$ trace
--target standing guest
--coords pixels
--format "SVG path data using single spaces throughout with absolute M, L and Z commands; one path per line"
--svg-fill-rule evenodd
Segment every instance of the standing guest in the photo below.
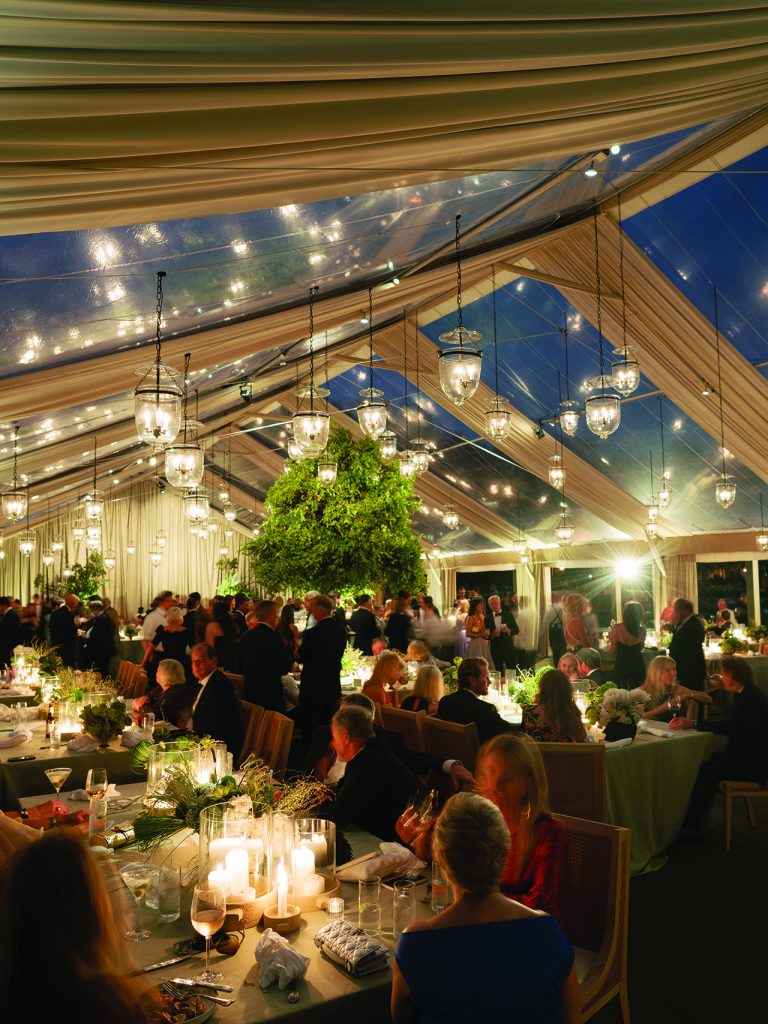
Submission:
M 145 668 L 152 662 L 156 649 L 161 648 L 166 658 L 175 660 L 183 665 L 188 682 L 193 680 L 187 648 L 193 644 L 194 640 L 185 626 L 185 617 L 182 609 L 176 606 L 171 606 L 167 611 L 164 624 L 158 626 L 146 649 L 140 667 Z
M 65 666 L 75 668 L 77 663 L 77 627 L 75 615 L 79 605 L 79 598 L 73 594 L 67 594 L 62 604 L 52 612 L 50 622 L 50 634 L 51 642 L 56 648 Z
M 112 620 L 105 611 L 102 601 L 92 599 L 89 603 L 91 618 L 86 636 L 84 659 L 84 668 L 92 667 L 101 673 L 102 678 L 109 678 L 111 662 L 119 652 L 118 633 Z
M 15 647 L 23 644 L 23 633 L 20 620 L 12 605 L 12 599 L 7 596 L 0 596 L 0 667 L 10 666 Z
M 285 702 L 281 679 L 285 669 L 285 647 L 277 629 L 279 612 L 274 601 L 263 600 L 257 602 L 253 610 L 257 625 L 240 638 L 238 645 L 239 670 L 244 676 L 243 699 L 272 711 L 285 712 Z
M 393 602 L 392 611 L 386 623 L 385 632 L 390 648 L 404 653 L 407 649 L 413 625 L 410 609 L 411 596 L 406 592 L 401 590 L 398 594 L 397 600 Z
M 332 591 L 328 595 L 333 602 L 334 606 L 333 612 L 333 616 L 347 631 L 347 617 L 345 607 L 341 605 L 341 597 L 340 593 L 336 591 Z
M 660 615 L 660 623 L 673 623 L 675 618 L 674 603 L 671 599 L 662 611 Z
M 355 598 L 356 607 L 349 621 L 349 628 L 354 634 L 353 647 L 362 652 L 363 656 L 372 657 L 372 641 L 380 635 L 379 623 L 373 612 L 371 595 L 362 594 Z
M 210 735 L 213 739 L 225 742 L 229 751 L 237 761 L 242 744 L 242 731 L 239 702 L 231 682 L 218 667 L 215 650 L 206 643 L 194 645 L 191 652 L 192 673 L 200 685 L 192 706 L 192 729 L 199 736 Z
M 703 826 L 718 783 L 724 780 L 751 781 L 764 785 L 768 774 L 768 698 L 752 681 L 751 667 L 746 659 L 726 656 L 721 661 L 722 688 L 733 695 L 733 703 L 726 721 L 707 720 L 694 723 L 686 717 L 674 718 L 670 724 L 672 730 L 693 728 L 727 736 L 729 740 L 727 749 L 713 754 L 701 767 L 694 787 L 685 821 L 683 826 L 696 834 Z M 695 692 L 691 695 L 698 699 Z
M 425 710 L 428 715 L 435 715 L 440 701 L 444 693 L 444 684 L 442 672 L 437 666 L 430 664 L 422 664 L 418 671 L 411 694 L 406 697 L 400 705 L 403 710 L 416 712 Z
M 552 653 L 553 662 L 557 665 L 567 649 L 564 628 L 564 614 L 562 604 L 562 593 L 558 591 L 552 591 L 552 601 L 544 616 L 542 623 L 542 631 L 546 637 Z
M 588 604 L 582 594 L 567 592 L 562 595 L 563 621 L 564 636 L 568 648 L 575 651 L 591 647 L 588 635 L 582 617 L 586 612 Z
M 646 674 L 646 668 L 642 653 L 644 647 L 646 632 L 643 622 L 643 609 L 638 601 L 629 601 L 624 606 L 622 613 L 622 622 L 612 625 L 609 636 L 609 652 L 615 655 L 615 663 L 614 672 L 618 679 L 629 688 L 642 685 Z
M 240 637 L 248 631 L 248 627 L 246 621 L 246 617 L 252 608 L 252 601 L 244 592 L 237 592 L 234 597 L 232 615 L 232 619 L 238 631 Z
M 580 673 L 578 660 L 576 655 L 569 651 L 561 656 L 557 664 L 557 669 L 564 673 L 573 685 L 582 678 Z
M 216 595 L 213 600 L 211 620 L 205 628 L 205 642 L 215 649 L 218 663 L 222 669 L 232 672 L 238 672 L 238 660 L 236 647 L 239 634 L 230 611 L 232 600 L 231 596 L 224 596 Z
M 287 603 L 281 607 L 277 630 L 284 647 L 284 657 L 283 674 L 290 673 L 295 663 L 301 637 L 295 624 L 295 610 L 292 603 Z
M 518 625 L 513 614 L 507 609 L 502 609 L 501 598 L 497 593 L 488 597 L 488 611 L 486 617 L 486 627 L 489 633 L 489 641 L 490 651 L 495 668 L 503 674 L 508 669 L 514 669 L 517 663 L 513 638 L 519 631 Z
M 154 636 L 156 630 L 159 625 L 164 625 L 167 613 L 170 608 L 175 606 L 176 602 L 174 597 L 171 591 L 166 590 L 160 593 L 155 600 L 153 610 L 148 613 L 143 620 L 142 629 L 142 643 L 145 650 Z
M 377 637 L 372 642 L 372 655 L 376 658 L 389 646 L 386 637 Z
M 317 623 L 312 611 L 312 607 L 315 600 L 319 596 L 319 592 L 312 590 L 306 593 L 303 603 L 303 607 L 306 613 L 306 617 L 304 631 L 313 628 Z M 334 602 L 329 598 L 331 601 L 331 613 L 333 613 L 335 606 Z
M 491 669 L 496 668 L 491 655 L 488 639 L 489 633 L 486 621 L 483 597 L 476 596 L 470 600 L 469 611 L 465 621 L 465 629 L 468 642 L 467 651 L 467 658 L 483 658 L 489 665 Z
M 519 633 L 513 637 L 513 643 L 517 652 L 518 663 L 524 668 L 531 668 L 535 662 L 538 644 L 538 615 L 529 597 L 521 595 L 518 599 L 518 610 L 516 618 Z
M 550 1024 L 578 1024 L 582 1020 L 581 1000 L 573 950 L 554 919 L 504 897 L 499 886 L 513 839 L 502 815 L 492 802 L 475 794 L 461 793 L 449 798 L 434 828 L 433 855 L 453 888 L 453 902 L 437 916 L 408 925 L 400 938 L 393 963 L 391 1010 L 393 1024 L 420 1022 L 498 1021 L 507 1019 Z M 458 969 L 446 971 L 446 964 L 456 964 Z
M 158 665 L 156 674 L 157 684 L 150 692 L 141 697 L 134 699 L 132 707 L 134 714 L 154 713 L 158 721 L 165 721 L 180 729 L 186 729 L 198 688 L 196 682 L 190 683 L 187 678 L 185 667 L 181 662 L 171 658 L 161 660 Z
M 311 604 L 311 612 L 316 624 L 312 629 L 304 632 L 297 659 L 303 664 L 299 703 L 299 717 L 305 753 L 309 746 L 314 729 L 329 722 L 335 711 L 341 695 L 340 673 L 342 657 L 346 647 L 346 631 L 333 616 L 333 601 L 324 595 L 318 595 Z
M 706 665 L 703 648 L 705 636 L 704 628 L 699 618 L 695 616 L 692 602 L 681 598 L 674 603 L 675 620 L 675 630 L 668 650 L 669 656 L 676 662 L 677 676 L 680 683 L 687 687 L 698 691 L 702 689 L 706 678 Z
M 728 602 L 724 597 L 717 600 L 717 606 L 714 615 L 714 625 L 720 627 L 732 625 L 732 616 L 728 607 Z
M 541 742 L 586 742 L 586 733 L 578 707 L 574 704 L 572 687 L 569 679 L 564 673 L 556 669 L 551 669 L 542 674 L 538 682 L 538 691 L 534 699 L 534 705 L 522 705 L 522 723 L 524 732 L 535 740 Z
M 204 630 L 204 623 L 201 606 L 201 596 L 199 592 L 194 592 L 189 595 L 186 605 L 186 612 L 184 616 L 184 624 L 191 639 L 191 643 L 203 642 Z
M 29 603 L 22 608 L 19 614 L 25 646 L 31 646 L 33 640 L 37 629 L 38 620 L 35 603 Z
M 40 963 L 45 963 L 46 986 L 51 985 L 50 992 L 66 993 L 67 1008 L 59 1016 L 87 1024 L 113 1019 L 124 1024 L 147 1024 L 152 1007 L 135 984 L 127 976 L 123 942 L 120 938 L 101 871 L 84 840 L 67 830 L 55 830 L 21 849 L 10 862 L 0 901 L 0 990 L 3 994 L 3 1014 L 6 1021 L 40 1020 L 44 1015 L 34 1010 L 40 989 Z M 57 879 L 57 914 L 51 915 L 50 885 L 41 885 L 40 879 Z
M 371 675 L 362 688 L 362 692 L 376 704 L 398 706 L 398 697 L 397 690 L 405 683 L 405 664 L 398 653 L 393 651 L 385 651 L 377 658 Z
M 471 657 L 463 660 L 457 669 L 457 691 L 442 698 L 438 706 L 437 717 L 442 720 L 462 724 L 476 723 L 480 744 L 501 733 L 508 731 L 513 727 L 503 719 L 495 706 L 478 698 L 487 695 L 490 681 L 488 664 L 486 659 Z

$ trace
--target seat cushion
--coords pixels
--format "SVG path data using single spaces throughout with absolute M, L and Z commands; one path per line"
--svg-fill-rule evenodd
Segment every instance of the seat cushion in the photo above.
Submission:
M 575 956 L 575 965 L 579 984 L 588 976 L 595 966 L 597 959 L 597 954 L 593 951 L 580 947 L 573 947 Z

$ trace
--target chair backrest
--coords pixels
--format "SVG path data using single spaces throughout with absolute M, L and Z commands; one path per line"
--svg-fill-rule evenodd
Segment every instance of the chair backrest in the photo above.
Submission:
M 147 685 L 147 674 L 139 665 L 123 660 L 118 667 L 116 678 L 119 693 L 124 697 L 133 699 L 144 695 Z
M 567 863 L 560 904 L 561 910 L 560 925 L 571 944 L 595 952 L 597 959 L 586 982 L 582 982 L 585 1018 L 592 1015 L 586 1012 L 601 1005 L 626 984 L 631 833 L 629 829 L 562 815 L 556 815 L 568 831 Z
M 294 728 L 293 720 L 275 711 L 265 711 L 262 720 L 256 745 L 255 753 L 276 772 L 284 771 L 287 767 L 288 759 Z
M 397 733 L 401 736 L 407 749 L 417 752 L 423 752 L 425 748 L 422 735 L 421 724 L 426 716 L 425 711 L 414 712 L 397 708 L 391 706 L 381 705 L 381 723 L 384 730 Z
M 236 760 L 236 764 L 241 764 L 250 753 L 257 753 L 258 740 L 265 712 L 265 708 L 239 699 L 241 724 L 243 739 L 242 747 Z
M 244 684 L 244 676 L 239 674 L 232 673 L 224 671 L 224 674 L 231 682 L 238 699 L 242 699 L 242 696 Z
M 537 744 L 543 760 L 549 786 L 550 807 L 555 812 L 602 823 L 605 819 L 605 748 L 603 744 L 593 743 L 557 743 L 543 742 Z
M 430 716 L 424 716 L 421 727 L 426 752 L 444 759 L 455 758 L 460 760 L 472 772 L 479 745 L 476 723 L 470 723 L 466 725 L 444 721 Z
M 138 678 L 136 680 L 133 689 L 132 697 L 137 698 L 145 695 L 148 685 L 148 675 L 144 669 L 139 668 Z

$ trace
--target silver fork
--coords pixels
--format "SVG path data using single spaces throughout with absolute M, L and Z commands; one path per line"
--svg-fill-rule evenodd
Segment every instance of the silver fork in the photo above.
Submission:
M 206 999 L 223 1006 L 230 1006 L 235 1000 L 208 994 L 208 992 L 203 993 L 199 992 L 193 992 L 189 989 L 185 990 L 178 986 L 170 982 L 164 981 L 159 986 L 162 991 L 164 991 L 176 999 L 188 998 L 192 994 L 197 994 L 201 995 Z

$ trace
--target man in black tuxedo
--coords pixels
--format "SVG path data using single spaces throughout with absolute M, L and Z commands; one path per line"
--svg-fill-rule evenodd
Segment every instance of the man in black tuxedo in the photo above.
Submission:
M 610 670 L 603 670 L 600 652 L 593 648 L 582 648 L 576 655 L 579 666 L 580 675 L 589 682 L 591 689 L 596 688 L 608 682 L 614 682 L 617 688 L 623 688 L 621 683 L 617 680 L 614 673 Z
M 489 631 L 489 638 L 491 655 L 496 670 L 500 671 L 503 675 L 506 669 L 513 669 L 516 665 L 515 649 L 511 638 L 520 632 L 514 616 L 508 609 L 503 609 L 499 595 L 495 594 L 488 597 L 488 611 L 486 615 L 486 627 Z
M 240 637 L 237 648 L 240 672 L 244 675 L 243 699 L 273 711 L 285 714 L 285 702 L 281 680 L 285 666 L 285 647 L 276 629 L 279 617 L 277 603 L 267 600 L 258 601 L 253 611 L 256 625 Z
M 79 598 L 73 594 L 68 594 L 62 603 L 51 613 L 49 626 L 51 643 L 57 647 L 59 655 L 65 666 L 75 668 L 77 663 L 77 626 L 74 614 L 79 605 Z
M 232 616 L 240 636 L 245 635 L 249 629 L 246 619 L 246 615 L 251 611 L 252 607 L 251 599 L 245 593 L 239 592 L 235 594 Z
M 297 659 L 302 665 L 299 701 L 299 716 L 304 752 L 309 748 L 314 730 L 320 725 L 329 723 L 336 709 L 341 695 L 340 677 L 342 656 L 346 647 L 346 630 L 333 616 L 333 599 L 320 594 L 313 599 L 310 611 L 316 625 L 304 631 Z
M 437 717 L 442 720 L 462 724 L 476 723 L 478 736 L 480 745 L 501 733 L 512 730 L 512 726 L 501 717 L 495 706 L 479 699 L 487 694 L 490 680 L 488 663 L 484 658 L 470 657 L 463 660 L 458 669 L 457 677 L 458 687 L 457 691 L 442 698 L 438 704 Z
M 106 612 L 102 600 L 92 599 L 89 603 L 89 607 L 92 617 L 90 621 L 85 645 L 84 662 L 84 667 L 92 667 L 99 671 L 104 679 L 109 676 L 110 663 L 119 650 L 117 629 L 113 620 Z
M 3 595 L 0 599 L 0 667 L 5 667 L 10 665 L 15 647 L 23 644 L 23 631 L 19 617 L 12 607 L 11 598 Z
M 669 655 L 676 663 L 677 680 L 689 689 L 701 691 L 706 677 L 706 663 L 703 648 L 705 633 L 704 627 L 699 618 L 695 615 L 692 603 L 685 599 L 678 599 L 673 604 L 675 629 L 669 648 Z
M 209 736 L 225 743 L 237 762 L 242 744 L 242 731 L 239 702 L 231 681 L 219 670 L 215 651 L 210 645 L 203 643 L 192 648 L 190 657 L 192 672 L 200 685 L 192 707 L 191 729 L 199 736 Z
M 374 639 L 380 636 L 380 629 L 378 621 L 372 610 L 370 594 L 362 594 L 356 598 L 356 607 L 349 621 L 350 630 L 354 633 L 353 645 L 355 649 L 360 650 L 364 656 L 371 657 L 372 653 L 371 645 Z

